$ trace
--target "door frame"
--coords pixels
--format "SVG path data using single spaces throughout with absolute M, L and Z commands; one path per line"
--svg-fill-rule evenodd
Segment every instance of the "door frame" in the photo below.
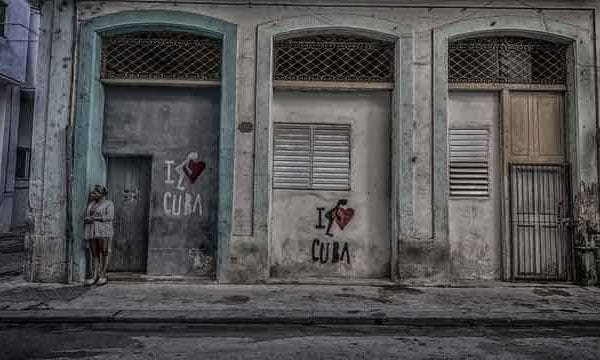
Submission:
M 447 163 L 447 97 L 449 89 L 448 78 L 448 43 L 453 40 L 481 35 L 509 35 L 536 38 L 566 44 L 568 49 L 567 54 L 567 82 L 565 100 L 565 121 L 567 125 L 567 151 L 571 164 L 571 184 L 577 184 L 581 182 L 592 183 L 597 182 L 597 144 L 595 135 L 596 121 L 596 89 L 594 85 L 594 70 L 585 65 L 593 63 L 593 43 L 588 32 L 572 25 L 551 20 L 541 23 L 537 17 L 507 15 L 483 17 L 454 22 L 434 30 L 432 48 L 436 50 L 433 55 L 433 139 L 433 198 L 434 218 L 433 235 L 434 241 L 449 248 L 448 235 L 448 205 L 449 197 Z M 502 251 L 502 280 L 511 280 L 510 244 L 503 240 Z M 573 186 L 570 196 L 574 197 L 577 187 Z M 507 217 L 504 209 L 503 218 Z
M 94 17 L 84 23 L 81 28 L 79 40 L 76 116 L 74 134 L 73 180 L 71 202 L 72 212 L 71 221 L 73 238 L 70 245 L 72 272 L 71 281 L 83 281 L 85 274 L 85 250 L 83 244 L 83 212 L 86 202 L 87 195 L 93 184 L 106 184 L 106 161 L 102 153 L 102 140 L 104 105 L 104 88 L 100 80 L 101 36 L 107 34 L 111 35 L 138 31 L 167 29 L 171 30 L 196 33 L 222 40 L 220 132 L 219 155 L 219 186 L 218 215 L 217 278 L 223 275 L 227 268 L 231 231 L 233 191 L 235 121 L 236 111 L 236 90 L 237 28 L 234 24 L 203 15 L 169 10 L 130 10 Z
M 329 14 L 317 17 L 305 16 L 278 20 L 259 25 L 257 32 L 256 121 L 255 153 L 254 224 L 256 240 L 266 255 L 262 271 L 264 279 L 269 279 L 271 237 L 270 232 L 272 188 L 270 154 L 273 134 L 271 112 L 273 93 L 273 41 L 278 37 L 288 37 L 325 32 L 330 33 L 334 32 L 389 40 L 395 43 L 395 75 L 391 109 L 391 193 L 390 210 L 391 214 L 390 269 L 389 273 L 392 280 L 396 280 L 399 272 L 398 255 L 400 240 L 411 240 L 413 229 L 413 136 L 412 131 L 413 109 L 413 35 L 411 26 L 371 17 L 343 14 Z

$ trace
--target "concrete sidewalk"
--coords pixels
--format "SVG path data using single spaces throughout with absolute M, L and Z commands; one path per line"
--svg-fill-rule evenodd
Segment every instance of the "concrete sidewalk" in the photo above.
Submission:
M 182 324 L 377 324 L 423 326 L 600 326 L 600 289 L 561 285 L 539 285 L 517 286 L 502 283 L 494 287 L 405 287 L 392 285 L 384 286 L 304 285 L 210 285 L 167 283 L 140 283 L 112 282 L 105 286 L 86 288 L 79 285 L 33 284 L 15 279 L 0 283 L 0 323 L 7 324 L 41 323 Z

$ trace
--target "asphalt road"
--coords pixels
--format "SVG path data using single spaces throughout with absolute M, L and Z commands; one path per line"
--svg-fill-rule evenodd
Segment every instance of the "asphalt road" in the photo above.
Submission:
M 600 359 L 600 328 L 525 329 L 485 328 L 410 328 L 379 326 L 349 327 L 311 326 L 254 326 L 170 327 L 139 328 L 127 324 L 117 327 L 72 326 L 66 327 L 54 326 L 0 327 L 0 360 L 25 359 L 238 359 L 305 359 L 309 360 L 332 359 L 523 359 Z

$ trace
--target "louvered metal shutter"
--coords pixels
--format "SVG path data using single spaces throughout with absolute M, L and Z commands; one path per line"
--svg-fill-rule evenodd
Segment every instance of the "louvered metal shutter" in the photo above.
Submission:
M 313 158 L 312 189 L 346 190 L 350 188 L 350 127 L 341 125 L 321 126 L 313 126 Z
M 450 196 L 457 197 L 487 197 L 489 194 L 489 129 L 449 129 L 450 177 Z
M 310 189 L 311 185 L 311 131 L 310 127 L 302 125 L 282 124 L 276 124 L 274 131 L 273 181 L 273 188 Z
M 273 189 L 304 189 L 327 190 L 349 190 L 350 186 L 350 126 L 346 125 L 287 124 L 279 123 L 274 126 Z

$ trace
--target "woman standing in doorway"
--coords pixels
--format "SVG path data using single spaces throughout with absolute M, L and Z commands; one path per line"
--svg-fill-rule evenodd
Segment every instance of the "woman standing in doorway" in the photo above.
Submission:
M 106 275 L 109 259 L 111 242 L 114 234 L 113 224 L 114 216 L 114 207 L 113 202 L 107 199 L 108 191 L 106 187 L 101 185 L 95 185 L 93 190 L 90 194 L 89 201 L 85 214 L 84 223 L 85 228 L 84 237 L 91 252 L 92 264 L 92 277 L 85 280 L 84 285 L 89 286 L 95 284 L 99 286 L 106 284 L 108 280 Z

